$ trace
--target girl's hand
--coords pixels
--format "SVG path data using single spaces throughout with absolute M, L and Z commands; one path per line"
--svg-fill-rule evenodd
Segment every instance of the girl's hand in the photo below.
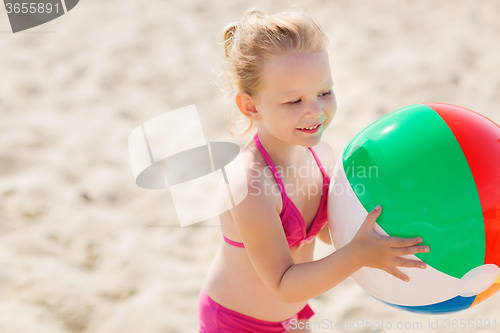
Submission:
M 356 260 L 359 260 L 360 265 L 384 270 L 390 274 L 404 281 L 409 282 L 408 276 L 402 273 L 396 266 L 405 267 L 415 267 L 424 268 L 427 266 L 421 261 L 412 260 L 402 258 L 400 256 L 430 251 L 427 246 L 416 246 L 423 241 L 420 237 L 412 238 L 404 238 L 385 236 L 381 235 L 374 230 L 374 225 L 378 216 L 379 216 L 382 209 L 378 206 L 368 214 L 359 230 L 349 244 L 353 249 L 357 256 Z

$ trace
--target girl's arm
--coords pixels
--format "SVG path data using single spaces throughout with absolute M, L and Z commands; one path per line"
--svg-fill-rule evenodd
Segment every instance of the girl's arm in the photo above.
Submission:
M 285 273 L 280 283 L 281 293 L 290 297 L 285 300 L 292 303 L 317 296 L 332 288 L 364 266 L 382 269 L 398 278 L 406 281 L 407 276 L 397 269 L 396 266 L 425 268 L 420 261 L 404 259 L 399 256 L 427 251 L 425 246 L 415 246 L 423 240 L 419 238 L 404 238 L 384 236 L 377 233 L 374 229 L 374 224 L 381 211 L 374 209 L 367 216 L 364 222 L 351 242 L 326 257 L 316 261 L 296 264 L 290 267 Z
M 419 252 L 423 252 L 423 246 L 414 246 L 422 241 L 418 239 L 408 239 L 384 236 L 377 233 L 373 228 L 376 218 L 380 214 L 380 210 L 370 212 L 353 240 L 346 246 L 319 260 L 296 264 L 292 258 L 277 209 L 264 191 L 264 187 L 254 182 L 253 186 L 249 186 L 249 192 L 246 198 L 231 210 L 232 215 L 249 257 L 257 273 L 271 292 L 284 302 L 289 303 L 295 303 L 310 299 L 320 295 L 334 287 L 362 267 L 366 266 L 383 269 L 397 277 L 404 280 L 406 276 L 395 267 L 416 267 L 422 262 L 400 258 L 400 256 Z

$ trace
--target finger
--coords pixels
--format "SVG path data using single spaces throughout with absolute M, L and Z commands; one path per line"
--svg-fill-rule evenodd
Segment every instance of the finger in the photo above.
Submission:
M 418 245 L 420 246 L 411 246 L 407 247 L 393 248 L 394 253 L 398 256 L 408 255 L 412 254 L 429 252 L 429 250 L 430 250 L 428 246 L 424 246 Z
M 390 246 L 393 247 L 407 247 L 416 245 L 422 242 L 423 241 L 421 237 L 409 238 L 394 237 L 390 237 L 388 240 Z
M 398 257 L 397 256 L 394 260 L 396 266 L 402 267 L 419 268 L 424 269 L 428 266 L 423 262 L 418 260 L 411 260 Z
M 397 278 L 401 279 L 402 281 L 409 282 L 409 277 L 403 273 L 398 269 L 393 266 L 392 266 L 389 268 L 385 269 L 385 271 L 394 276 Z
M 369 212 L 364 221 L 362 227 L 373 229 L 373 227 L 377 218 L 380 214 L 381 210 L 381 206 L 379 204 L 378 206 L 373 209 L 373 210 Z

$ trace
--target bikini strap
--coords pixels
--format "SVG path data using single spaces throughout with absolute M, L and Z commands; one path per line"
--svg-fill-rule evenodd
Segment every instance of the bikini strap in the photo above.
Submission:
M 311 151 L 320 169 L 324 176 L 325 177 L 329 179 L 329 178 L 324 169 L 324 168 L 321 163 L 319 159 L 316 154 L 312 148 L 313 147 L 309 147 L 309 148 Z
M 229 239 L 222 233 L 221 234 L 222 236 L 225 241 L 231 245 L 238 247 L 244 248 L 244 244 L 242 243 L 233 241 Z
M 257 147 L 261 153 L 269 167 L 270 167 L 277 182 L 280 188 L 283 201 L 283 207 L 284 207 L 287 197 L 284 185 L 275 166 L 266 150 L 265 149 L 262 145 L 258 137 L 258 133 L 256 132 L 254 136 L 254 140 L 256 144 Z
M 281 190 L 283 201 L 287 197 L 284 185 L 275 166 L 266 150 L 262 145 L 258 137 L 258 132 L 256 132 L 254 136 L 254 140 L 259 150 L 263 156 L 267 163 L 271 169 L 276 180 Z M 308 147 L 313 155 L 315 160 L 319 167 L 322 173 L 324 178 L 330 179 L 326 173 L 324 168 L 316 154 L 312 148 L 313 147 Z

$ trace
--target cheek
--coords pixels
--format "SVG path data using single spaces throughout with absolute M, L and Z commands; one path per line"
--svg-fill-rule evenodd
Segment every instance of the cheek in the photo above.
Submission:
M 329 99 L 328 100 L 325 104 L 325 109 L 324 107 L 325 112 L 327 112 L 330 117 L 333 117 L 335 115 L 337 108 L 336 100 L 335 97 L 333 97 Z
M 325 106 L 324 111 L 327 117 L 326 121 L 325 128 L 329 126 L 333 120 L 334 117 L 336 113 L 337 107 L 335 98 L 331 99 L 330 99 L 328 103 Z
M 280 109 L 279 107 L 279 112 L 276 113 L 278 118 L 283 122 L 294 122 L 298 120 L 300 120 L 300 118 L 303 113 L 302 106 L 293 106 L 283 105 Z
M 335 98 L 333 101 L 333 106 L 332 117 L 334 116 L 337 110 L 337 104 Z

